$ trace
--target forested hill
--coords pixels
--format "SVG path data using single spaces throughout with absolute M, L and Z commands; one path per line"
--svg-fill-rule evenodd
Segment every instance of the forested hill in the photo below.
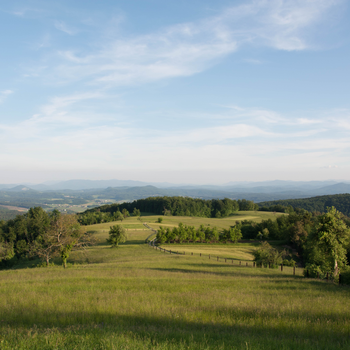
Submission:
M 337 208 L 337 210 L 348 216 L 350 215 L 350 194 L 339 194 L 335 195 L 329 195 L 300 199 L 295 199 L 279 200 L 262 202 L 258 203 L 260 208 L 268 208 L 274 206 L 291 206 L 294 208 L 300 208 L 305 209 L 310 212 L 327 212 L 327 207 L 331 207 L 333 206 Z
M 133 212 L 135 208 L 143 212 L 152 213 L 158 215 L 189 216 L 204 217 L 216 217 L 214 218 L 226 217 L 239 210 L 258 210 L 258 206 L 254 202 L 246 200 L 233 200 L 226 198 L 222 200 L 213 199 L 208 200 L 186 197 L 150 197 L 120 204 L 105 205 L 97 208 L 90 209 L 82 213 L 78 214 L 80 223 L 85 225 L 116 220 L 120 211 Z

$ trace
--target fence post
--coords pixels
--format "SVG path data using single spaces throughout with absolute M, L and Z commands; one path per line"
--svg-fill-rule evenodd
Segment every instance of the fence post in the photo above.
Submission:
M 295 265 L 293 268 L 293 274 L 295 277 Z
M 225 257 L 225 262 L 226 264 L 227 260 Z
M 219 257 L 217 257 L 217 261 L 219 261 Z
M 255 262 L 253 262 L 253 267 L 255 267 Z
M 232 260 L 232 265 L 233 263 L 233 258 Z
M 246 262 L 246 266 L 248 267 L 248 262 Z
M 200 252 L 200 256 L 201 258 L 201 254 Z
M 241 264 L 241 260 L 239 264 L 240 266 Z
M 283 262 L 281 265 L 281 271 L 283 271 Z
M 343 275 L 339 274 L 339 285 L 342 284 L 342 276 Z
M 193 256 L 193 252 L 191 252 L 192 257 Z
M 185 256 L 185 252 L 184 250 L 184 254 Z
M 306 270 L 306 277 L 309 278 L 309 270 Z
M 209 260 L 210 258 L 210 253 L 209 255 Z
M 270 267 L 270 261 L 269 263 L 269 269 Z

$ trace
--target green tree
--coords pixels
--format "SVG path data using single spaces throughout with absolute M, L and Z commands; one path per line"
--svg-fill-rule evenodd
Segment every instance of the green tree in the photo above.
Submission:
M 133 211 L 133 216 L 136 216 L 137 217 L 141 215 L 141 214 L 140 210 L 135 207 Z
M 347 264 L 346 249 L 350 239 L 350 230 L 342 219 L 342 214 L 333 207 L 327 209 L 327 213 L 321 216 L 315 230 L 311 235 L 309 242 L 309 247 L 312 247 L 310 256 L 309 257 L 309 263 L 317 265 L 324 273 L 328 272 L 332 272 L 336 277 L 339 272 L 339 269 Z
M 227 241 L 232 241 L 230 242 L 236 243 L 238 240 L 242 238 L 241 227 L 241 225 L 234 225 L 236 226 L 229 228 L 231 229 L 224 229 L 220 237 L 221 240 L 227 243 Z
M 124 217 L 122 213 L 118 210 L 118 211 L 115 212 L 113 216 L 115 221 L 119 221 L 117 220 L 123 221 Z
M 78 249 L 83 248 L 94 243 L 91 235 L 81 230 L 76 215 L 62 215 L 56 210 L 49 215 L 50 222 L 50 226 L 35 239 L 30 246 L 30 256 L 37 256 L 46 262 L 47 267 L 51 259 L 56 256 L 61 256 L 64 268 L 66 265 L 70 252 L 74 249 Z
M 125 242 L 127 238 L 127 234 L 125 229 L 120 225 L 115 225 L 110 227 L 109 236 L 109 237 L 107 240 L 108 243 L 112 245 L 112 248 L 118 247 L 119 242 L 120 243 L 124 243 Z
M 257 249 L 253 251 L 254 259 L 255 263 L 256 261 L 257 266 L 262 266 L 263 264 L 266 268 L 266 266 L 270 265 L 270 267 L 276 267 L 283 262 L 283 257 L 287 255 L 287 253 L 283 250 L 284 251 L 279 251 L 271 246 L 270 244 L 266 242 L 262 242 L 260 247 Z
M 14 257 L 14 251 L 13 244 L 5 242 L 0 243 L 0 262 L 3 260 L 9 260 Z
M 158 231 L 157 232 L 156 239 L 157 243 L 162 244 L 165 242 L 166 242 L 167 238 L 167 233 L 165 229 L 161 226 L 160 226 Z
M 125 207 L 123 210 L 122 208 L 122 213 L 124 217 L 125 218 L 130 216 L 129 212 Z

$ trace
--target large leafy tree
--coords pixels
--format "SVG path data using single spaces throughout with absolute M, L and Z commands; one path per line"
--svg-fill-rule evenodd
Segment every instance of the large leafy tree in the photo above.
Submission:
M 74 249 L 83 248 L 93 243 L 92 237 L 81 229 L 79 224 L 75 215 L 62 215 L 56 210 L 49 215 L 50 223 L 49 227 L 44 231 L 42 231 L 35 241 L 32 244 L 30 249 L 31 255 L 39 257 L 46 262 L 47 267 L 51 259 L 56 256 L 60 256 L 62 258 L 63 266 L 66 267 L 67 262 L 70 252 Z
M 309 257 L 309 263 L 319 266 L 322 272 L 332 272 L 336 277 L 339 272 L 339 269 L 347 264 L 346 249 L 349 243 L 350 237 L 350 230 L 342 219 L 342 214 L 333 207 L 330 207 L 325 215 L 320 216 L 319 222 L 311 236 L 309 243 L 309 248 L 310 252 Z

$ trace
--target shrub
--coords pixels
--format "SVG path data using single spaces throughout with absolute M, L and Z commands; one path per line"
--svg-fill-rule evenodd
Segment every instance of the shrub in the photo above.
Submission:
M 286 254 L 285 250 L 281 252 L 274 248 L 268 243 L 266 242 L 262 242 L 260 247 L 256 250 L 253 252 L 254 258 L 255 263 L 256 262 L 257 266 L 263 266 L 267 267 L 269 264 L 271 268 L 277 268 L 279 264 L 283 263 L 283 258 Z
M 306 264 L 306 266 L 303 272 L 303 274 L 305 277 L 316 278 L 318 277 L 322 279 L 326 277 L 326 273 L 323 272 L 320 266 L 319 266 L 315 264 Z

